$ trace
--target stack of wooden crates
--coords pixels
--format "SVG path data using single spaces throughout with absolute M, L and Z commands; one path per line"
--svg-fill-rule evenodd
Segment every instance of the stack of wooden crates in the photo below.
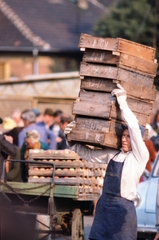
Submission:
M 76 126 L 68 137 L 68 141 L 74 141 L 83 142 L 87 144 L 101 147 L 106 146 L 111 147 L 116 149 L 120 147 L 120 137 L 122 133 L 122 126 L 123 120 L 115 97 L 111 95 L 112 90 L 116 88 L 116 84 L 120 83 L 127 92 L 127 101 L 130 108 L 134 113 L 139 121 L 139 124 L 145 127 L 148 122 L 156 96 L 156 89 L 154 85 L 154 78 L 156 74 L 158 64 L 155 58 L 155 49 L 153 48 L 120 38 L 100 38 L 85 34 L 81 34 L 79 45 L 81 51 L 84 51 L 83 58 L 80 67 L 80 72 L 81 84 L 78 98 L 76 100 L 73 104 L 73 113 L 75 116 Z

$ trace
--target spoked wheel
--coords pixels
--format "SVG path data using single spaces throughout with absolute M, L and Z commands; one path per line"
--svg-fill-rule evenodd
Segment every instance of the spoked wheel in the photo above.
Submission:
M 72 240 L 83 240 L 84 238 L 83 220 L 82 214 L 80 209 L 75 209 L 73 213 L 72 221 L 72 225 L 71 229 L 72 235 L 71 233 Z

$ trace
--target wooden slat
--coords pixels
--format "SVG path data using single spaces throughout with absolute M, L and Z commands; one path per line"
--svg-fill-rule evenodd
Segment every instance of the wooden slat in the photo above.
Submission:
M 81 89 L 92 90 L 96 91 L 109 92 L 109 93 L 113 91 L 112 90 L 116 88 L 116 83 L 114 83 L 112 79 L 101 78 L 95 77 L 89 77 L 85 76 L 82 80 L 81 78 Z
M 37 150 L 37 148 L 34 152 L 34 150 L 30 150 L 29 153 L 29 159 L 55 159 L 53 160 L 58 159 L 63 159 L 61 160 L 68 159 L 79 159 L 79 155 L 76 153 L 72 151 L 68 150 L 45 150 L 47 151 L 41 150 Z
M 140 74 L 135 72 L 124 69 L 118 67 L 108 66 L 105 65 L 105 66 L 97 64 L 86 63 L 82 62 L 80 66 L 80 75 L 81 77 L 84 76 L 94 77 L 107 79 L 111 79 L 125 82 L 139 86 L 143 86 L 149 88 L 149 87 L 152 88 L 154 82 L 154 78 L 147 75 Z
M 131 71 L 135 71 L 140 73 L 149 75 L 153 77 L 157 76 L 156 75 L 158 64 L 154 62 L 145 60 L 146 59 L 141 59 L 138 57 L 133 56 L 123 53 L 118 54 L 120 55 L 113 55 L 113 52 L 109 51 L 98 50 L 92 49 L 87 49 L 84 54 L 83 59 L 83 61 L 90 63 L 95 63 L 106 64 L 115 65 L 115 66 L 130 70 Z
M 83 59 L 81 59 L 85 62 L 92 63 L 90 62 L 94 63 L 107 64 L 113 65 L 117 65 L 119 63 L 120 55 L 121 54 L 117 55 L 113 55 L 113 52 L 112 51 L 108 51 L 93 49 L 86 49 L 85 53 L 84 51 Z
M 119 64 L 116 65 L 122 68 L 130 70 L 141 73 L 141 74 L 145 74 L 149 75 L 153 77 L 155 77 L 157 73 L 157 69 L 158 65 L 157 63 L 141 59 L 137 57 L 126 55 L 128 54 L 121 54 L 120 57 Z
M 122 87 L 127 91 L 127 94 L 128 96 L 137 98 L 152 102 L 154 102 L 156 98 L 156 95 L 157 91 L 155 86 L 152 86 L 152 88 L 149 87 L 149 88 L 143 86 L 132 84 L 122 81 L 113 80 L 109 79 L 98 78 L 92 77 L 83 77 L 85 78 L 81 79 L 81 89 L 99 91 L 104 92 L 108 92 L 108 93 L 112 92 L 112 90 L 116 88 L 116 83 L 114 82 L 119 82 Z
M 54 163 L 55 165 L 56 170 L 58 168 L 72 168 L 81 167 L 85 168 L 83 167 L 88 167 L 87 164 L 87 162 L 83 162 L 79 160 L 64 159 L 62 160 L 57 159 L 55 160 L 50 160 L 46 162 L 50 162 L 49 161 Z M 35 160 L 35 164 L 31 164 L 29 165 L 29 169 L 34 170 L 35 167 L 37 169 L 38 167 L 39 171 L 41 167 L 42 168 L 51 169 L 48 167 L 50 167 L 49 165 L 45 165 L 44 163 L 44 165 L 40 164 L 41 162 L 37 160 L 36 161 L 36 157 L 33 159 Z
M 82 117 L 78 115 L 77 114 L 75 118 L 76 124 L 75 130 L 80 130 L 84 129 L 86 131 L 92 131 L 97 132 L 106 133 L 110 132 L 115 133 L 117 132 L 121 134 L 123 130 L 121 124 L 121 122 L 119 122 L 111 120 L 104 120 L 100 118 L 96 118 Z M 99 169 L 99 164 L 97 166 Z
M 117 51 L 132 55 L 133 56 L 135 56 L 139 58 L 154 62 L 155 58 L 156 49 L 152 47 L 144 45 L 134 42 L 126 40 L 127 39 L 118 38 L 119 42 Z
M 105 50 L 112 51 L 116 51 L 124 53 L 144 59 L 148 61 L 152 61 L 154 62 L 156 50 L 154 48 L 144 45 L 124 39 L 120 38 L 104 38 L 96 37 L 86 34 L 81 34 L 79 43 L 79 47 L 82 48 L 88 48 Z

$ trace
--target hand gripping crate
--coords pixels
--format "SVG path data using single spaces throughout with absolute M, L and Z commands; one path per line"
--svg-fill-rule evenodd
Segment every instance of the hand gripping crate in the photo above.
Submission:
M 103 183 L 103 179 L 105 175 L 106 164 L 102 164 L 92 163 L 80 158 L 78 154 L 72 151 L 68 150 L 29 150 L 29 160 L 35 161 L 35 164 L 29 165 L 28 176 L 28 182 L 41 183 L 45 183 L 52 182 L 52 178 L 54 177 L 54 181 L 55 185 L 61 185 L 78 186 L 79 194 L 96 194 L 100 195 Z M 43 164 L 49 162 L 54 163 L 54 167 Z M 40 166 L 40 162 L 43 163 Z M 53 175 L 54 170 L 54 176 Z

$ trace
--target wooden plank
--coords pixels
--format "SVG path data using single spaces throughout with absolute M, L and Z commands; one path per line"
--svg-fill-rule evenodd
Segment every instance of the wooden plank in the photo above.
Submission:
M 155 86 L 152 86 L 152 88 L 146 88 L 143 86 L 132 84 L 122 81 L 113 80 L 109 79 L 98 78 L 92 77 L 83 77 L 85 78 L 81 79 L 81 89 L 103 92 L 108 92 L 108 93 L 112 92 L 112 90 L 116 88 L 116 82 L 119 82 L 127 92 L 127 94 L 128 96 L 137 98 L 152 102 L 154 102 L 156 98 L 156 95 L 157 91 Z
M 75 168 L 79 167 L 83 168 L 86 167 L 90 167 L 88 166 L 87 166 L 87 162 L 80 160 L 82 161 L 76 160 L 62 160 L 62 161 L 57 159 L 57 160 L 52 161 L 55 163 L 55 167 L 56 169 L 59 168 Z M 54 168 L 48 168 L 48 165 L 44 166 L 46 165 L 40 165 L 35 163 L 35 165 L 34 166 L 30 165 L 29 164 L 29 169 L 32 170 L 38 170 L 40 171 L 44 169 L 44 167 L 46 171 L 46 169 L 48 170 L 50 169 L 51 170 Z M 35 161 L 38 162 L 40 161 Z
M 119 81 L 128 82 L 126 83 L 133 84 L 139 86 L 150 88 L 152 88 L 154 82 L 154 78 L 147 75 L 140 74 L 136 72 L 131 71 L 117 67 L 96 64 L 86 63 L 82 62 L 80 66 L 80 75 L 81 77 L 84 76 L 94 77 L 107 79 L 111 79 Z
M 87 49 L 84 54 L 83 59 L 83 61 L 93 63 L 107 64 L 114 65 L 118 67 L 119 67 L 130 70 L 130 71 L 134 71 L 138 72 L 142 74 L 147 74 L 153 77 L 157 76 L 156 75 L 158 64 L 154 62 L 145 60 L 138 57 L 133 56 L 123 53 L 118 54 L 120 55 L 113 55 L 113 52 L 109 51 L 97 50 L 91 49 Z
M 156 51 L 156 49 L 151 47 L 134 42 L 125 39 L 119 38 L 106 38 L 96 37 L 86 34 L 81 34 L 79 42 L 79 47 L 82 48 L 88 48 L 104 50 L 112 51 L 116 51 L 124 53 L 144 59 L 148 61 L 152 61 L 154 62 Z
M 118 132 L 118 134 L 122 134 L 123 128 L 122 130 L 121 122 L 119 122 L 111 120 L 104 120 L 100 118 L 80 117 L 82 116 L 76 115 L 75 117 L 76 125 L 75 129 L 77 130 L 81 130 L 83 129 L 89 131 L 99 132 L 104 133 L 110 132 L 114 133 Z M 97 167 L 99 168 L 99 164 Z
M 32 149 L 34 150 L 29 150 L 29 159 L 41 159 L 46 160 L 53 159 L 51 160 L 60 159 L 62 160 L 67 159 L 65 160 L 70 159 L 79 159 L 79 155 L 76 153 L 70 150 L 50 150 L 50 149 L 45 151 L 43 150 L 39 150 L 35 149 L 37 150 Z M 46 162 L 47 164 L 47 161 Z
M 144 45 L 134 42 L 126 40 L 127 39 L 118 38 L 119 42 L 117 51 L 135 56 L 139 58 L 154 62 L 155 59 L 156 49 L 152 47 Z
M 74 102 L 73 105 L 73 114 L 77 114 L 80 115 L 96 117 L 99 116 L 102 118 L 106 118 L 107 119 L 111 118 L 111 105 L 110 107 L 106 107 L 104 104 L 102 105 L 99 103 L 84 102 L 80 101 L 81 102 Z
M 89 77 L 85 76 L 82 80 L 81 78 L 81 84 L 80 88 L 82 89 L 89 90 L 99 91 L 106 92 L 110 92 L 108 93 L 112 92 L 112 90 L 116 88 L 116 83 L 114 83 L 112 79 L 101 78 L 95 77 Z
M 126 54 L 121 54 L 120 57 L 119 64 L 116 65 L 119 66 L 119 67 L 137 72 L 149 75 L 153 77 L 155 77 L 156 76 L 158 64 L 154 62 L 149 61 L 138 58 L 139 57 L 130 56 Z
M 94 63 L 107 64 L 113 65 L 117 65 L 119 63 L 120 55 L 121 54 L 117 55 L 113 55 L 113 52 L 112 51 L 108 51 L 93 49 L 86 49 L 86 50 L 83 55 L 83 59 L 81 59 L 85 62 L 92 63 L 90 62 Z

